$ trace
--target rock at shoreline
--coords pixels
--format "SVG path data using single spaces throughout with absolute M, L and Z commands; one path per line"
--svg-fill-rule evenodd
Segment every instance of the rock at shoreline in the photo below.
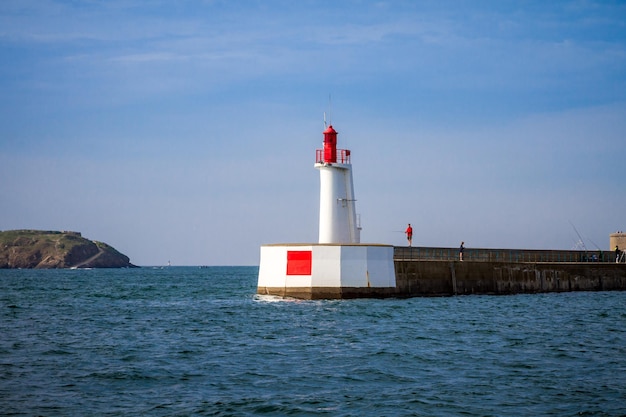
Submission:
M 66 268 L 113 268 L 136 267 L 129 262 L 129 258 L 103 242 L 93 241 L 83 238 L 79 232 L 57 231 L 18 230 L 0 232 L 0 269 L 15 268 L 34 268 L 43 269 Z

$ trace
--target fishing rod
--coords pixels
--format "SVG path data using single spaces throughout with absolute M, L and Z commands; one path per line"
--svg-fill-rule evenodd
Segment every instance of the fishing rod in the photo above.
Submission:
M 596 244 L 595 243 L 595 242 L 588 238 L 587 239 L 600 251 L 602 251 L 602 249 Z
M 582 236 L 580 235 L 575 227 L 571 221 L 570 222 L 570 223 L 576 232 L 580 240 L 580 241 L 585 249 L 586 250 Z M 602 250 L 594 241 L 587 237 L 586 239 L 592 243 L 596 248 L 597 250 L 602 251 Z
M 584 241 L 582 237 L 572 222 L 568 220 L 570 224 L 573 228 L 575 232 L 579 238 L 579 242 L 580 242 L 584 250 L 587 251 L 587 249 L 585 245 Z

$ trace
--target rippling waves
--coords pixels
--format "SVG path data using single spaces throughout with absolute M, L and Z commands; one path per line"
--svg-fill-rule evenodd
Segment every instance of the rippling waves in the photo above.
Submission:
M 0 414 L 60 416 L 104 415 L 211 416 L 243 415 L 416 416 L 598 415 L 617 416 L 626 414 L 626 292 L 571 293 L 509 296 L 480 296 L 394 300 L 301 301 L 255 296 L 257 267 L 173 268 L 158 269 L 33 271 L 0 271 Z

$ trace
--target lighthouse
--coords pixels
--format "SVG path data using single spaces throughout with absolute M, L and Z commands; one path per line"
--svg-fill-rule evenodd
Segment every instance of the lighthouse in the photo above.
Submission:
M 353 181 L 349 150 L 337 149 L 337 131 L 330 125 L 324 132 L 323 148 L 316 151 L 316 160 L 315 167 L 320 171 L 320 200 L 319 223 L 319 244 L 326 244 L 335 243 L 344 244 L 360 243 L 360 229 L 357 225 Z
M 316 150 L 315 167 L 320 173 L 319 243 L 288 243 L 266 244 L 261 246 L 257 294 L 306 299 L 328 299 L 382 297 L 390 297 L 396 295 L 396 284 L 392 245 L 382 244 L 360 244 L 360 227 L 357 223 L 355 198 L 350 150 L 337 148 L 337 132 L 331 124 L 323 131 L 323 148 Z

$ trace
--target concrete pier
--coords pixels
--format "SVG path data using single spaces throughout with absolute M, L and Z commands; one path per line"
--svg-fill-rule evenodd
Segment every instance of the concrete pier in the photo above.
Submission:
M 458 248 L 412 247 L 393 247 L 393 259 L 395 274 L 395 286 L 379 287 L 366 284 L 350 285 L 362 277 L 364 271 L 351 273 L 346 270 L 345 283 L 331 286 L 312 283 L 305 285 L 268 285 L 261 280 L 257 290 L 259 294 L 306 299 L 396 298 L 482 294 L 491 295 L 579 291 L 626 291 L 626 263 L 615 263 L 615 252 L 505 249 L 485 249 L 465 248 L 464 261 L 459 261 Z
M 400 297 L 484 294 L 502 295 L 509 294 L 578 291 L 626 290 L 626 265 L 612 263 L 521 263 L 466 261 L 396 261 L 396 296 Z
M 615 256 L 613 252 L 590 251 L 522 250 L 504 249 L 465 249 L 463 262 L 459 261 L 457 248 L 396 247 L 394 253 L 396 277 L 396 297 L 437 296 L 481 294 L 509 294 L 578 291 L 626 290 L 626 263 L 615 263 Z

